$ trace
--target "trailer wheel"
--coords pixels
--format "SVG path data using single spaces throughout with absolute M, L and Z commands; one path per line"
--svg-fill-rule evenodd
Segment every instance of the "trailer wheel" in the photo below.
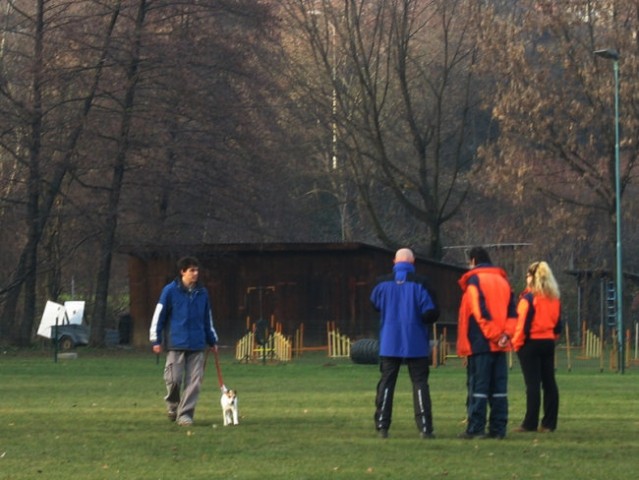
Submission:
M 58 347 L 60 351 L 68 351 L 74 348 L 74 342 L 71 337 L 67 335 L 64 335 L 59 338 L 58 343 Z
M 362 339 L 355 342 L 351 345 L 351 360 L 357 364 L 379 364 L 379 341 L 375 339 Z

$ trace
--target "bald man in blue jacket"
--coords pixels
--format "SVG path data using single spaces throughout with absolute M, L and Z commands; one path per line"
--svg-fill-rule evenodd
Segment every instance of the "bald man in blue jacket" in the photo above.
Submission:
M 380 312 L 380 367 L 381 377 L 377 386 L 375 420 L 375 428 L 381 438 L 387 438 L 391 423 L 394 392 L 399 371 L 402 363 L 406 363 L 413 388 L 413 398 L 415 419 L 421 438 L 427 439 L 434 438 L 431 401 L 428 381 L 430 348 L 429 326 L 439 318 L 439 311 L 435 295 L 426 277 L 416 274 L 414 265 L 415 259 L 413 252 L 407 248 L 401 248 L 395 253 L 393 273 L 379 279 L 371 294 L 370 299 L 374 309 Z

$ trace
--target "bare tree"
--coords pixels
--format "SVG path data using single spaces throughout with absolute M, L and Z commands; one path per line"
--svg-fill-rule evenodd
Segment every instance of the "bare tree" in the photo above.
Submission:
M 114 253 L 120 199 L 129 152 L 130 136 L 136 93 L 141 51 L 141 39 L 149 2 L 145 0 L 139 0 L 134 22 L 130 56 L 126 68 L 124 96 L 121 102 L 120 122 L 116 139 L 115 157 L 112 163 L 111 181 L 108 191 L 103 234 L 100 238 L 99 258 L 96 279 L 96 288 L 93 306 L 91 337 L 91 343 L 97 346 L 104 345 L 104 330 L 106 325 L 107 309 L 113 251 Z
M 106 196 L 93 318 L 92 343 L 102 344 L 104 327 L 108 324 L 109 279 L 111 272 L 111 258 L 119 243 L 137 238 L 146 243 L 151 238 L 158 243 L 188 245 L 233 238 L 231 223 L 236 222 L 244 238 L 250 234 L 247 225 L 255 225 L 254 231 L 269 231 L 275 222 L 271 219 L 266 226 L 260 226 L 258 221 L 250 221 L 269 183 L 264 181 L 268 173 L 275 171 L 282 178 L 282 170 L 264 163 L 274 130 L 266 128 L 274 118 L 264 95 L 271 87 L 269 77 L 256 75 L 261 71 L 256 58 L 267 56 L 269 36 L 267 26 L 271 20 L 263 6 L 254 2 L 221 2 L 213 4 L 186 4 L 170 1 L 158 2 L 138 1 L 136 14 L 131 16 L 129 35 L 121 34 L 117 58 L 123 74 L 121 96 L 114 97 L 113 113 L 107 117 L 113 137 L 107 150 L 113 153 L 110 186 L 95 178 L 96 185 L 103 185 Z M 126 228 L 119 229 L 122 218 Z M 143 198 L 131 201 L 137 194 Z M 135 236 L 128 236 L 134 227 Z M 142 186 L 138 193 L 131 191 Z
M 248 0 L 241 9 L 238 2 L 226 2 L 188 7 L 176 3 L 174 13 L 167 14 L 152 25 L 164 25 L 173 33 L 165 38 L 159 35 L 146 50 L 143 101 L 156 109 L 141 113 L 163 142 L 153 144 L 139 140 L 138 145 L 144 145 L 138 157 L 139 164 L 147 166 L 146 187 L 158 201 L 150 204 L 147 219 L 157 220 L 151 235 L 164 242 L 188 242 L 274 239 L 287 233 L 291 215 L 297 207 L 282 184 L 296 184 L 288 179 L 296 169 L 286 167 L 293 155 L 289 148 L 288 131 L 279 123 L 286 108 L 281 102 L 282 88 L 276 76 L 280 59 L 270 51 L 276 38 L 272 31 L 273 17 L 265 6 Z
M 637 43 L 633 38 L 638 30 L 639 7 L 636 2 L 600 1 L 533 2 L 526 1 L 490 22 L 483 44 L 483 66 L 497 76 L 493 112 L 501 133 L 483 152 L 487 162 L 486 186 L 494 191 L 501 185 L 509 185 L 508 194 L 519 206 L 541 196 L 545 197 L 546 215 L 537 215 L 530 232 L 542 233 L 539 226 L 557 224 L 559 230 L 555 236 L 547 235 L 545 242 L 590 267 L 612 268 L 615 225 L 615 190 L 614 81 L 612 63 L 596 57 L 593 51 L 604 48 L 614 48 L 621 52 L 621 72 L 637 71 Z M 622 126 L 621 158 L 622 170 L 621 176 L 622 194 L 635 175 L 639 149 L 635 140 L 639 135 L 639 125 L 636 98 L 638 85 L 622 72 L 620 122 Z
M 343 171 L 342 179 L 352 179 L 357 187 L 359 203 L 379 240 L 387 246 L 409 243 L 436 259 L 442 257 L 442 226 L 456 214 L 463 203 L 467 189 L 464 174 L 475 158 L 475 149 L 487 133 L 480 121 L 482 113 L 479 109 L 479 82 L 473 70 L 477 61 L 480 2 L 416 0 L 367 2 L 345 1 L 338 7 L 331 1 L 312 2 L 292 0 L 284 3 L 287 12 L 305 34 L 310 55 L 326 82 L 323 88 L 312 82 L 306 84 L 306 98 L 321 106 L 334 94 L 336 105 L 333 111 L 323 108 L 325 124 L 336 124 L 338 160 Z
M 14 343 L 26 344 L 30 341 L 36 309 L 36 292 L 38 264 L 38 249 L 53 205 L 65 178 L 71 169 L 74 152 L 95 95 L 95 87 L 102 70 L 103 50 L 96 49 L 92 67 L 67 64 L 72 55 L 55 57 L 61 49 L 59 42 L 64 42 L 65 52 L 69 50 L 56 15 L 56 5 L 61 10 L 92 6 L 87 2 L 79 2 L 72 6 L 63 2 L 57 5 L 50 2 L 38 1 L 33 6 L 13 4 L 7 8 L 5 25 L 10 26 L 3 36 L 3 80 L 0 92 L 3 108 L 13 113 L 6 120 L 2 132 L 3 152 L 16 158 L 16 166 L 25 170 L 26 184 L 24 219 L 25 225 L 25 238 L 17 265 L 8 284 L 1 322 L 3 329 L 3 340 L 11 337 Z M 69 70 L 86 72 L 81 78 L 95 79 L 84 88 L 76 83 L 77 91 L 65 84 L 69 79 Z M 87 21 L 95 11 L 89 7 L 87 15 L 75 21 Z M 24 305 L 19 316 L 17 306 L 21 297 Z M 59 121 L 69 128 L 59 137 L 61 129 Z M 104 39 L 110 35 L 110 29 L 106 27 Z M 71 90 L 74 96 L 70 98 L 66 97 Z

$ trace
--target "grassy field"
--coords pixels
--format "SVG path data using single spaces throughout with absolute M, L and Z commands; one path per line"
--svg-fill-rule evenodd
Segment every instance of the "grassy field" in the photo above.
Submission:
M 431 386 L 437 439 L 421 440 L 413 423 L 410 390 L 406 370 L 402 371 L 397 390 L 393 424 L 387 441 L 376 437 L 372 421 L 374 389 L 378 378 L 377 366 L 352 364 L 348 359 L 330 360 L 320 354 L 307 355 L 288 364 L 238 364 L 228 351 L 220 356 L 226 384 L 239 390 L 241 423 L 238 427 L 223 427 L 215 369 L 210 360 L 194 426 L 185 428 L 167 421 L 164 412 L 163 358 L 157 365 L 153 354 L 131 351 L 102 351 L 80 350 L 78 359 L 54 361 L 47 352 L 7 352 L 0 355 L 0 479 L 296 479 L 402 479 L 425 478 L 468 479 L 633 479 L 639 477 L 639 368 L 629 368 L 624 375 L 599 370 L 597 362 L 557 370 L 561 397 L 559 430 L 551 434 L 511 434 L 504 440 L 460 440 L 455 436 L 464 429 L 465 370 L 457 360 L 431 371 Z M 510 428 L 517 426 L 523 414 L 524 388 L 518 365 L 513 366 L 510 378 Z

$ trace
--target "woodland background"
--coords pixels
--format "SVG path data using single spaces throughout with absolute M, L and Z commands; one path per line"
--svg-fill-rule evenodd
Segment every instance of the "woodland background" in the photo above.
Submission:
M 633 0 L 108 0 L 6 0 L 0 6 L 0 345 L 30 345 L 46 300 L 85 299 L 95 346 L 104 342 L 101 334 L 127 306 L 126 258 L 118 254 L 119 246 L 243 242 L 361 242 L 393 248 L 409 244 L 422 256 L 462 265 L 464 244 L 509 245 L 493 249 L 495 261 L 506 266 L 516 288 L 523 287 L 523 272 L 530 260 L 547 259 L 556 272 L 563 289 L 565 314 L 574 316 L 576 290 L 568 269 L 612 270 L 615 256 L 614 85 L 612 62 L 593 55 L 595 49 L 616 48 L 620 53 L 620 106 L 624 271 L 637 271 L 637 169 L 639 129 L 639 1 Z M 636 292 L 629 284 L 625 291 L 630 300 Z M 626 325 L 636 313 L 629 308 Z

